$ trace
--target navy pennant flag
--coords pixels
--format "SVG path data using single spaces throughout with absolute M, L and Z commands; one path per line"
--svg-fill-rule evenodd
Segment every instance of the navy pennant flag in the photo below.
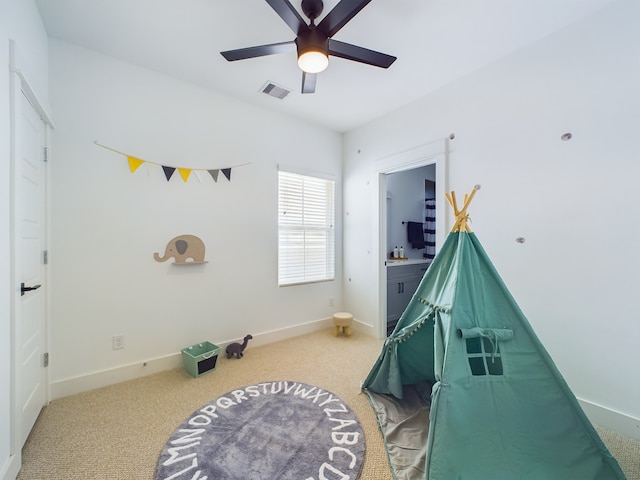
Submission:
M 222 172 L 226 178 L 230 181 L 231 179 L 231 168 L 225 168 L 220 170 L 222 171 Z
M 162 167 L 162 168 L 164 171 L 165 176 L 167 180 L 168 181 L 169 181 L 176 169 L 175 167 L 163 166 Z

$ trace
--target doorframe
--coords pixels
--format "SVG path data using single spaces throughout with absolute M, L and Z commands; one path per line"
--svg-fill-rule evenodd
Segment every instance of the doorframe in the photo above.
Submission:
M 22 110 L 22 95 L 29 101 L 44 123 L 44 143 L 49 152 L 47 163 L 51 160 L 50 137 L 54 125 L 47 109 L 36 94 L 25 74 L 16 65 L 16 45 L 15 40 L 9 39 L 10 123 L 10 206 L 10 280 L 12 287 L 12 294 L 10 298 L 10 325 L 11 345 L 10 388 L 11 392 L 10 445 L 10 472 L 18 473 L 21 467 L 21 421 L 19 394 L 17 334 L 18 309 L 17 304 L 20 300 L 20 282 L 17 259 L 16 197 L 17 191 L 16 180 L 17 164 L 20 154 L 20 122 Z M 45 168 L 44 233 L 45 249 L 49 250 L 51 229 L 50 196 L 51 173 L 49 168 Z M 44 268 L 44 280 L 47 286 L 44 304 L 44 340 L 46 351 L 50 351 L 50 316 L 51 294 L 50 269 Z M 45 369 L 45 404 L 49 403 L 51 396 L 50 369 Z
M 446 237 L 446 226 L 450 224 L 449 218 L 449 209 L 444 205 L 445 194 L 448 190 L 450 137 L 446 137 L 423 144 L 417 147 L 394 154 L 376 161 L 376 166 L 378 189 L 378 210 L 377 221 L 378 241 L 375 247 L 378 269 L 378 294 L 379 306 L 378 324 L 375 333 L 378 338 L 386 338 L 387 290 L 386 262 L 387 258 L 387 248 L 386 244 L 387 230 L 387 206 L 386 175 L 434 164 L 436 168 L 436 201 L 436 253 Z

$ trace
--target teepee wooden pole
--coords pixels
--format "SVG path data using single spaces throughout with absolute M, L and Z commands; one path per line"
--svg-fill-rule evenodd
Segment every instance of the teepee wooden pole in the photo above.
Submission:
M 454 213 L 456 216 L 459 215 L 459 210 L 457 204 L 457 200 L 455 192 L 456 191 L 452 191 L 451 193 L 451 197 L 453 201 Z
M 465 194 L 463 206 L 461 210 L 458 209 L 455 192 L 446 193 L 445 196 L 454 210 L 455 218 L 455 222 L 450 232 L 461 231 L 465 231 L 471 234 L 471 230 L 467 223 L 469 216 L 467 212 L 469 206 L 476 192 L 477 188 L 474 188 L 470 194 Z
M 466 213 L 466 211 L 474 196 L 476 192 L 476 191 L 475 187 L 471 192 L 470 194 L 465 194 L 463 208 L 460 213 Z
M 448 192 L 444 194 L 446 198 L 453 209 L 454 211 L 454 215 L 457 216 L 459 212 L 457 207 L 455 195 L 455 192 Z

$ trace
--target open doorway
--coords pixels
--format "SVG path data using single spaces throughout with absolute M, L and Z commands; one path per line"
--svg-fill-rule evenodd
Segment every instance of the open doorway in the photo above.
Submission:
M 393 330 L 435 255 L 436 247 L 436 163 L 386 174 L 386 262 L 386 335 L 388 336 Z
M 377 161 L 379 196 L 378 250 L 379 270 L 378 282 L 379 301 L 378 334 L 379 338 L 385 338 L 393 329 L 417 287 L 433 257 L 445 238 L 448 212 L 444 205 L 445 193 L 448 187 L 448 173 L 447 160 L 449 152 L 449 137 L 422 145 L 422 146 L 383 158 Z M 424 236 L 425 248 L 415 248 L 408 236 L 408 222 L 416 222 L 419 228 L 435 231 Z M 403 247 L 402 259 L 391 258 L 396 246 Z M 432 200 L 429 217 L 434 220 L 427 220 L 425 199 Z M 426 242 L 434 243 L 435 239 L 435 246 L 426 250 Z

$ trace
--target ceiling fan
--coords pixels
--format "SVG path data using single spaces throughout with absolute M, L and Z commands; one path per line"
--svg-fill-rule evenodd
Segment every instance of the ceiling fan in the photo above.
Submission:
M 303 13 L 310 19 L 309 25 L 288 0 L 265 0 L 297 36 L 291 41 L 225 51 L 220 54 L 229 61 L 233 61 L 276 54 L 293 52 L 297 50 L 298 64 L 302 71 L 302 94 L 315 93 L 316 75 L 328 66 L 328 56 L 330 55 L 383 68 L 387 68 L 395 61 L 396 57 L 332 39 L 336 33 L 372 0 L 342 0 L 315 26 L 315 20 L 321 13 L 324 5 L 322 0 L 302 0 L 301 5 Z

